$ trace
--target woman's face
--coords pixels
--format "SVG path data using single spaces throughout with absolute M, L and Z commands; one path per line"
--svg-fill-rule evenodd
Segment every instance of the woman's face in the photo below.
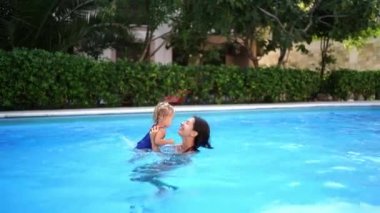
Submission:
M 193 128 L 195 120 L 192 116 L 191 118 L 190 118 L 183 122 L 181 124 L 178 132 L 180 136 L 192 136 L 190 135 L 194 134 Z

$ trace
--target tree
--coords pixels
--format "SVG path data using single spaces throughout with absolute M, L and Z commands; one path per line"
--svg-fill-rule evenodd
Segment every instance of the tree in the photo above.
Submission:
M 304 41 L 311 42 L 311 37 L 307 34 L 313 22 L 312 18 L 315 10 L 319 5 L 319 0 L 312 1 L 312 0 L 285 1 L 273 0 L 230 0 L 208 1 L 196 1 L 183 1 L 183 6 L 180 13 L 179 21 L 175 22 L 174 44 L 179 44 L 189 48 L 183 48 L 191 52 L 201 51 L 200 46 L 210 33 L 222 35 L 228 38 L 231 48 L 245 51 L 252 64 L 257 67 L 261 56 L 278 48 L 282 51 L 279 60 L 279 64 L 283 64 L 284 56 L 288 49 L 292 47 L 294 43 Z
M 160 25 L 169 23 L 171 18 L 175 13 L 179 0 L 110 0 L 111 4 L 100 9 L 100 17 L 92 29 L 92 38 L 90 38 L 83 44 L 81 46 L 86 48 L 86 51 L 90 51 L 92 46 L 97 45 L 99 50 L 103 47 L 109 46 L 113 47 L 123 53 L 125 49 L 132 49 L 138 58 L 139 61 L 148 60 L 155 54 L 156 50 L 150 51 L 151 42 L 168 35 L 154 35 Z M 135 38 L 133 31 L 141 27 L 147 28 L 146 29 L 145 37 L 142 42 Z M 92 42 L 94 37 L 98 42 Z M 161 44 L 160 47 L 164 44 Z
M 205 53 L 204 44 L 207 39 L 207 36 L 214 33 L 218 23 L 222 23 L 217 21 L 221 16 L 220 12 L 217 8 L 217 1 L 190 0 L 184 0 L 179 4 L 177 14 L 171 18 L 172 33 L 170 35 L 170 45 L 175 49 L 175 62 L 185 65 L 189 63 L 192 58 L 199 58 L 199 56 Z
M 160 25 L 169 23 L 171 17 L 175 14 L 179 0 L 145 0 L 142 4 L 141 0 L 129 0 L 129 4 L 130 8 L 129 13 L 133 21 L 132 22 L 138 26 L 141 25 L 146 25 L 146 33 L 144 41 L 144 45 L 143 51 L 141 55 L 140 60 L 141 61 L 148 59 L 152 56 L 149 51 L 152 40 L 159 38 L 153 35 Z M 160 35 L 161 37 L 166 35 Z M 153 50 L 153 55 L 155 52 Z
M 9 26 L 11 20 L 14 12 L 14 9 L 10 1 L 11 0 L 2 0 L 4 1 L 0 1 L 0 48 L 3 49 L 7 49 L 5 50 L 11 49 L 11 46 L 9 41 L 10 39 L 8 32 L 10 31 L 11 26 Z
M 369 32 L 377 28 L 379 25 L 378 21 L 380 12 L 380 1 L 374 0 L 348 0 L 344 1 L 321 1 L 320 6 L 316 12 L 316 18 L 315 16 L 311 34 L 320 38 L 321 46 L 321 58 L 320 77 L 323 78 L 327 64 L 333 62 L 334 58 L 330 53 L 331 41 L 337 41 L 341 42 L 347 39 L 355 39 L 360 37 L 365 31 Z
M 219 2 L 220 8 L 222 8 L 226 11 L 223 13 L 228 15 L 224 18 L 220 20 L 226 21 L 229 32 L 225 30 L 220 30 L 228 33 L 226 35 L 231 39 L 233 43 L 238 44 L 246 50 L 248 57 L 252 62 L 255 67 L 258 67 L 258 62 L 260 58 L 260 54 L 258 52 L 258 46 L 265 44 L 265 38 L 268 34 L 269 19 L 261 12 L 259 8 L 266 8 L 270 7 L 271 1 L 261 0 L 241 0 L 237 1 L 231 0 L 221 0 Z
M 16 47 L 39 48 L 54 51 L 69 51 L 79 40 L 85 36 L 88 31 L 88 24 L 90 19 L 96 15 L 96 0 L 55 0 L 47 1 L 41 0 L 25 1 L 19 1 L 7 0 L 2 3 L 2 8 L 7 8 L 4 13 L 0 16 L 0 33 L 0 48 L 10 50 Z
M 366 41 L 370 38 L 380 37 L 380 13 L 379 16 L 379 20 L 376 28 L 376 25 L 375 27 L 364 30 L 357 35 L 358 36 L 347 38 L 349 39 L 344 40 L 344 43 L 346 47 L 360 47 L 364 45 Z
M 280 66 L 285 66 L 285 56 L 296 43 L 297 50 L 303 52 L 308 52 L 302 42 L 311 43 L 312 37 L 308 33 L 312 24 L 315 11 L 319 6 L 320 1 L 306 0 L 291 1 L 287 0 L 288 1 L 274 1 L 271 3 L 271 7 L 265 9 L 260 7 L 259 9 L 270 19 L 270 25 L 271 37 L 263 48 L 264 55 L 279 48 L 280 52 L 277 65 Z
M 78 51 L 84 52 L 97 59 L 103 52 L 103 50 L 110 47 L 116 49 L 119 53 L 123 53 L 127 47 L 129 50 L 131 46 L 136 50 L 136 39 L 131 29 L 131 25 L 136 21 L 131 16 L 129 12 L 135 9 L 131 8 L 128 1 L 120 0 L 116 0 L 110 1 L 106 0 L 100 1 L 98 0 L 97 11 L 97 16 L 90 21 L 88 31 L 85 37 L 80 40 L 77 47 Z

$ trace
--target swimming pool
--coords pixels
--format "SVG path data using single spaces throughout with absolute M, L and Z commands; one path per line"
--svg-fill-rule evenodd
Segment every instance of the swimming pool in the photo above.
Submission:
M 181 121 L 194 114 L 200 115 L 210 122 L 214 150 L 203 150 L 191 158 L 149 153 L 137 153 L 131 148 L 146 132 L 151 122 L 150 114 L 2 119 L 0 119 L 0 212 L 380 212 L 380 107 L 319 107 L 311 108 L 247 110 L 204 112 L 178 112 L 166 136 L 179 140 L 176 132 Z M 178 188 L 162 190 L 153 185 L 155 180 Z

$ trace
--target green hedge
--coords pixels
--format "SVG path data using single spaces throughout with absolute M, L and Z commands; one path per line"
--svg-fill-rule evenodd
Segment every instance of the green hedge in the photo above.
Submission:
M 0 52 L 0 110 L 41 109 L 102 107 L 154 105 L 166 95 L 173 95 L 182 89 L 190 92 L 187 97 L 187 104 L 208 104 L 305 101 L 312 100 L 320 90 L 319 73 L 307 70 L 299 70 L 272 68 L 248 69 L 241 69 L 236 67 L 214 66 L 201 66 L 185 67 L 176 65 L 164 66 L 146 63 L 133 63 L 126 61 L 111 62 L 94 60 L 84 57 L 58 53 L 52 53 L 40 50 L 33 50 L 19 49 L 12 52 Z M 331 94 L 337 99 L 348 99 L 352 93 L 356 96 L 361 95 L 367 99 L 375 97 L 379 98 L 380 78 L 380 72 L 369 72 L 339 71 L 331 74 L 324 82 L 324 91 Z
M 83 57 L 75 56 L 59 53 L 51 53 L 39 50 L 16 50 L 10 53 L 0 52 L 0 82 L 2 86 L 0 93 L 1 109 L 33 109 L 56 108 L 66 108 L 89 107 L 97 106 L 101 100 L 107 101 L 109 106 L 118 106 L 120 103 L 119 87 L 123 87 L 123 79 L 118 78 L 118 74 L 113 64 L 108 62 L 104 62 L 100 63 Z
M 341 100 L 356 99 L 354 100 L 360 99 L 369 100 L 380 99 L 380 71 L 362 71 L 360 72 L 352 70 L 343 69 L 341 70 L 332 72 L 327 79 L 325 83 L 327 90 L 335 99 Z

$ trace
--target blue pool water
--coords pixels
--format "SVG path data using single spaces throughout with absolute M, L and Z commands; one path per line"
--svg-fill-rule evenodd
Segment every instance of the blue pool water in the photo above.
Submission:
M 0 119 L 0 212 L 271 212 L 380 212 L 380 107 L 336 107 L 332 108 L 290 109 L 196 113 L 210 122 L 214 150 L 203 150 L 194 156 L 173 156 L 154 153 L 137 153 L 131 148 L 147 131 L 151 124 L 151 114 L 78 117 Z M 195 113 L 177 113 L 166 136 L 179 141 L 177 130 L 181 121 Z M 174 186 L 176 190 L 169 187 L 158 188 L 156 183 Z

